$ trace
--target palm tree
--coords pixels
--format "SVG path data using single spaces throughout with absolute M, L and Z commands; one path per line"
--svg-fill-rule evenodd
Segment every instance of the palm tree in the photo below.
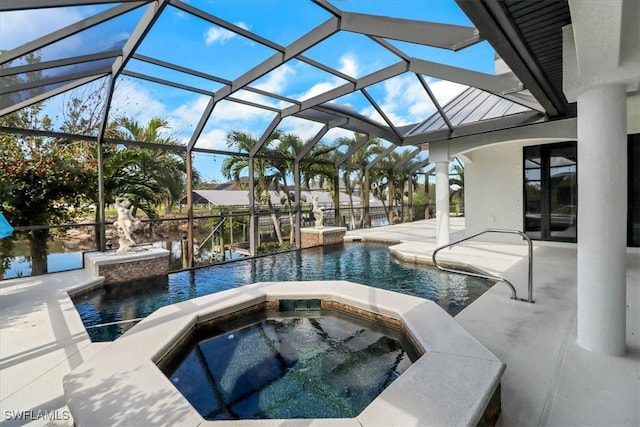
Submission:
M 340 203 L 336 185 L 339 172 L 334 166 L 336 159 L 339 154 L 336 143 L 327 144 L 320 141 L 311 151 L 306 158 L 314 160 L 301 162 L 301 176 L 303 184 L 309 189 L 312 184 L 316 185 L 321 189 L 325 190 L 331 194 L 336 213 Z M 340 219 L 338 215 L 334 214 L 335 225 L 340 225 Z
M 279 178 L 278 172 L 267 159 L 260 157 L 255 157 L 253 169 L 255 176 L 255 185 L 253 191 L 255 191 L 256 199 L 267 203 L 279 244 L 283 244 L 282 234 L 277 216 L 269 194 L 269 189 L 273 188 Z M 227 157 L 222 165 L 222 174 L 228 179 L 232 179 L 238 183 L 240 183 L 242 175 L 249 169 L 249 157 L 245 154 L 239 154 Z M 231 131 L 227 136 L 227 147 L 237 149 L 239 153 L 249 153 L 257 143 L 258 141 L 247 132 L 239 131 Z M 279 133 L 275 131 L 268 139 L 267 144 L 276 139 Z
M 272 152 L 282 159 L 273 160 L 273 164 L 278 173 L 277 175 L 279 190 L 284 193 L 281 198 L 281 203 L 287 205 L 290 226 L 289 237 L 290 244 L 295 244 L 295 223 L 293 213 L 293 203 L 295 203 L 295 193 L 290 191 L 287 180 L 287 176 L 291 175 L 294 171 L 294 161 L 304 145 L 304 143 L 297 135 L 289 133 L 285 134 L 278 130 L 273 133 L 280 142 L 277 146 L 273 148 Z
M 349 197 L 350 209 L 350 215 L 351 229 L 356 227 L 353 202 L 353 193 L 359 188 L 362 203 L 367 204 L 361 207 L 368 211 L 368 195 L 370 191 L 369 184 L 370 180 L 367 180 L 365 166 L 385 149 L 378 138 L 370 138 L 363 146 L 355 151 L 349 159 L 349 165 L 345 167 L 342 176 L 345 187 L 345 191 Z M 354 132 L 353 138 L 343 137 L 336 139 L 336 145 L 346 147 L 347 151 L 356 145 L 365 135 Z M 360 227 L 362 227 L 367 215 L 361 215 L 360 223 Z M 352 175 L 355 170 L 355 179 Z
M 386 171 L 382 170 L 378 168 L 373 168 L 369 170 L 369 179 L 370 183 L 371 191 L 376 198 L 381 201 L 384 211 L 388 218 L 389 211 L 385 201 L 386 196 L 387 192 L 387 176 Z
M 102 146 L 105 204 L 113 204 L 118 196 L 126 195 L 132 203 L 132 215 L 137 215 L 137 209 L 141 209 L 149 218 L 157 217 L 156 206 L 163 203 L 166 211 L 183 195 L 186 172 L 185 158 L 166 150 L 154 149 L 110 144 Z M 160 129 L 166 127 L 167 121 L 157 118 L 151 119 L 147 126 L 142 126 L 132 118 L 119 117 L 108 125 L 104 135 L 111 138 L 174 145 L 178 142 L 170 137 L 161 137 Z M 80 149 L 75 155 L 81 155 L 90 163 L 97 163 L 97 147 L 93 146 L 89 149 Z M 96 238 L 98 247 L 101 247 L 99 227 L 99 210 L 96 208 Z M 87 193 L 87 198 L 98 206 L 98 194 L 94 191 Z M 97 183 L 97 174 L 93 178 Z
M 172 207 L 184 194 L 186 171 L 186 161 L 184 153 L 178 154 L 166 150 L 139 148 L 138 164 L 142 175 L 151 179 L 155 183 L 159 190 L 154 199 L 160 198 L 164 206 L 164 213 L 170 213 Z M 179 145 L 178 141 L 169 136 L 161 136 L 161 130 L 167 128 L 168 121 L 158 118 L 152 118 L 145 126 L 141 126 L 137 121 L 127 117 L 119 117 L 114 121 L 112 134 L 123 139 L 130 139 L 142 142 L 171 145 Z M 146 196 L 145 199 L 134 200 L 134 206 L 145 205 L 147 215 L 152 209 Z
M 167 214 L 174 202 L 183 196 L 186 171 L 185 154 L 178 154 L 165 150 L 109 144 L 102 146 L 105 204 L 113 204 L 118 196 L 126 195 L 132 203 L 132 213 L 135 217 L 139 208 L 150 218 L 157 218 L 156 206 L 164 203 L 164 210 Z M 105 134 L 108 138 L 112 138 L 160 144 L 177 145 L 178 141 L 170 137 L 163 137 L 160 133 L 161 129 L 166 127 L 168 121 L 154 117 L 144 127 L 132 118 L 122 116 L 117 118 L 108 125 Z M 97 162 L 97 146 L 83 153 L 87 159 Z M 98 204 L 98 194 L 93 192 L 86 195 L 94 204 Z M 100 239 L 98 210 L 96 210 L 96 240 Z M 101 242 L 97 241 L 98 247 L 101 247 Z
M 156 206 L 162 202 L 167 213 L 184 192 L 186 172 L 186 154 L 178 154 L 165 150 L 136 147 L 126 149 L 123 145 L 104 144 L 102 148 L 105 197 L 105 204 L 114 204 L 116 196 L 123 195 L 128 196 L 133 205 L 132 214 L 140 207 L 151 219 L 156 216 Z M 101 94 L 105 86 L 98 86 L 89 93 L 81 92 L 79 96 L 74 96 L 67 102 L 62 132 L 81 134 L 95 134 L 100 127 L 105 106 Z M 104 132 L 105 137 L 110 138 L 171 145 L 177 145 L 178 141 L 169 136 L 162 136 L 161 130 L 167 128 L 167 121 L 159 118 L 153 118 L 143 126 L 132 118 L 121 116 L 106 124 Z M 93 166 L 92 177 L 93 187 L 85 196 L 98 207 L 97 183 L 98 149 L 97 145 L 65 141 L 65 145 L 75 156 L 86 164 Z M 99 225 L 96 225 L 96 239 L 100 240 Z M 96 223 L 99 222 L 99 209 L 96 209 Z M 198 180 L 198 173 L 193 171 L 193 179 Z M 103 247 L 98 240 L 98 247 Z
M 382 198 L 384 207 L 384 192 L 386 192 L 389 206 L 385 208 L 390 224 L 399 219 L 404 218 L 404 205 L 405 187 L 410 178 L 414 186 L 417 185 L 417 176 L 394 170 L 395 165 L 404 161 L 412 153 L 409 151 L 400 152 L 392 151 L 387 157 L 380 162 L 380 169 L 377 175 L 376 173 L 378 196 Z M 406 163 L 406 169 L 411 169 L 416 162 L 411 160 Z M 398 212 L 398 216 L 394 215 L 394 211 Z
M 464 203 L 464 167 L 460 164 L 454 164 L 453 167 L 454 176 L 449 178 L 449 183 L 452 188 L 450 194 L 450 200 L 452 203 L 455 199 L 459 205 L 459 203 Z
M 301 151 L 308 141 L 304 141 L 297 135 L 290 133 L 283 133 L 280 131 L 276 131 L 280 142 L 271 153 L 274 154 L 273 166 L 278 170 L 278 176 L 281 182 L 280 189 L 284 194 L 281 199 L 282 203 L 287 205 L 289 213 L 290 227 L 290 242 L 295 242 L 295 225 L 293 213 L 293 205 L 296 201 L 294 192 L 289 191 L 287 176 L 294 174 L 295 164 L 295 159 Z M 317 143 L 308 155 L 308 157 L 317 161 L 310 162 L 301 162 L 300 167 L 300 171 L 302 184 L 308 188 L 311 182 L 322 176 L 327 165 L 322 165 L 318 161 L 323 159 L 331 152 L 335 150 L 335 146 L 328 146 L 322 143 Z M 331 187 L 334 185 L 331 180 Z

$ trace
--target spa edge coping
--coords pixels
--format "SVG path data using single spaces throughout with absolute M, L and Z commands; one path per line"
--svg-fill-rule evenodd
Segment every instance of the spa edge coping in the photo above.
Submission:
M 382 315 L 401 320 L 417 344 L 426 352 L 356 417 L 339 419 L 256 420 L 223 421 L 231 426 L 311 425 L 315 426 L 432 425 L 475 425 L 479 423 L 486 408 L 499 387 L 505 365 L 433 301 L 344 281 L 315 281 L 311 282 L 266 282 L 247 285 L 160 308 L 110 344 L 94 357 L 67 374 L 63 381 L 65 396 L 76 426 L 155 425 L 208 426 L 219 422 L 204 420 L 155 364 L 198 323 L 267 301 L 283 299 L 318 299 L 331 300 Z

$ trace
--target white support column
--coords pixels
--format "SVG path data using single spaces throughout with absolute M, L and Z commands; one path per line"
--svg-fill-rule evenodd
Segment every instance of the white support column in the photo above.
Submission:
M 578 108 L 578 256 L 578 280 L 577 318 L 578 342 L 582 347 L 595 352 L 617 356 L 625 354 L 626 306 L 626 235 L 627 197 L 626 90 L 624 84 L 613 84 L 589 89 L 577 96 Z
M 449 228 L 450 223 L 449 220 L 449 161 L 436 161 L 436 168 L 436 236 L 437 246 L 447 245 L 450 241 Z
M 627 94 L 637 91 L 640 84 L 640 52 L 637 48 L 637 19 L 640 14 L 639 3 L 635 0 L 584 1 L 568 0 L 573 24 L 563 27 L 563 89 L 568 101 L 577 101 L 578 107 L 577 127 L 578 135 L 578 181 L 577 320 L 578 344 L 589 350 L 606 355 L 621 356 L 626 352 L 626 249 L 627 173 Z

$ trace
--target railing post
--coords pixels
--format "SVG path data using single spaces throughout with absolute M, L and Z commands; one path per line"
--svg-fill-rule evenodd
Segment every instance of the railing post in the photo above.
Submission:
M 528 302 L 533 304 L 533 249 L 531 240 L 526 234 L 522 233 L 527 241 L 528 245 Z
M 533 249 L 531 240 L 526 234 L 518 230 L 502 229 L 497 229 L 491 228 L 476 233 L 448 244 L 438 247 L 433 251 L 432 258 L 433 265 L 440 270 L 453 273 L 488 279 L 501 281 L 508 285 L 512 291 L 512 299 L 534 303 L 533 296 Z M 513 284 L 503 277 L 490 275 L 485 275 L 477 273 L 462 271 L 441 266 L 437 261 L 436 257 L 437 253 L 443 249 L 448 248 L 481 235 L 491 232 L 496 233 L 517 234 L 523 237 L 527 241 L 528 249 L 528 296 L 526 300 L 517 298 L 517 292 Z

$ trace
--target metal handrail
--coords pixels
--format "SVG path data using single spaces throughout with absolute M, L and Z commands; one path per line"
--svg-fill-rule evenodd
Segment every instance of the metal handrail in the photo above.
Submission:
M 533 298 L 533 283 L 532 279 L 533 261 L 533 254 L 532 243 L 529 237 L 523 232 L 516 230 L 507 229 L 489 228 L 435 249 L 432 255 L 432 259 L 434 266 L 443 271 L 499 281 L 506 283 L 511 288 L 512 294 L 512 299 L 534 303 Z M 506 279 L 502 277 L 494 275 L 487 275 L 444 267 L 439 264 L 436 259 L 437 253 L 443 249 L 448 248 L 486 233 L 493 233 L 516 234 L 520 235 L 527 241 L 528 247 L 528 299 L 518 298 L 516 290 L 512 283 Z

